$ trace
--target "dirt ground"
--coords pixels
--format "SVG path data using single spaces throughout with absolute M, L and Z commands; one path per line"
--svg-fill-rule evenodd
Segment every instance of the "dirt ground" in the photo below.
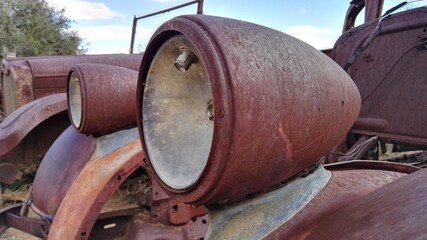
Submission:
M 11 228 L 10 228 L 1 234 L 0 235 L 0 239 L 11 240 L 35 240 L 40 239 L 19 230 Z

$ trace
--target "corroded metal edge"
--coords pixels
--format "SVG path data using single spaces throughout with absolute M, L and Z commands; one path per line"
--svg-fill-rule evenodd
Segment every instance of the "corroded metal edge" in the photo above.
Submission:
M 293 216 L 321 191 L 333 175 L 320 166 L 316 171 L 304 178 L 300 178 L 281 188 L 276 190 L 249 200 L 240 203 L 227 206 L 215 207 L 209 206 L 209 227 L 207 235 L 207 239 L 259 239 L 264 237 L 279 227 Z
M 28 104 L 23 106 L 7 117 L 0 125 L 0 157 L 6 154 L 10 151 L 33 129 L 45 120 L 54 115 L 67 110 L 66 95 L 64 93 L 53 95 L 36 100 Z
M 95 154 L 93 158 L 94 159 L 102 157 L 111 152 L 120 148 L 127 144 L 133 140 L 138 138 L 138 130 L 135 126 L 134 128 L 127 129 L 119 131 L 106 135 L 96 138 L 96 145 Z
M 143 155 L 139 138 L 114 151 L 107 154 L 102 157 L 92 160 L 85 166 L 68 191 L 57 212 L 52 223 L 49 234 L 48 239 L 87 239 L 94 224 L 100 212 L 102 207 L 116 189 L 136 168 L 142 164 Z

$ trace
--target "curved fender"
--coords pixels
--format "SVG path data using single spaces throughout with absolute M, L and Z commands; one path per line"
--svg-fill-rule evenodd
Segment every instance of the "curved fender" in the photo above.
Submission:
M 326 216 L 311 228 L 295 238 L 314 239 L 417 239 L 427 239 L 427 234 L 425 224 L 427 221 L 427 186 L 424 181 L 427 177 L 427 168 L 403 177 L 370 193 Z
M 75 180 L 66 195 L 54 217 L 49 234 L 48 239 L 75 239 L 79 238 L 84 239 L 88 238 L 91 230 L 100 212 L 102 207 L 119 185 L 134 171 L 141 165 L 144 157 L 139 139 L 136 139 L 131 142 L 115 150 L 89 161 Z
M 67 101 L 65 92 L 38 99 L 27 104 L 19 108 L 5 119 L 0 125 L 0 157 L 5 155 L 20 143 L 29 132 L 35 128 L 41 123 L 52 116 L 67 110 Z
M 32 198 L 33 196 L 33 204 L 39 209 L 50 216 L 54 215 L 66 193 L 80 172 L 91 158 L 94 152 L 96 144 L 96 139 L 91 136 L 79 133 L 74 127 L 70 126 L 61 134 L 48 151 L 42 161 L 38 169 L 34 180 Z

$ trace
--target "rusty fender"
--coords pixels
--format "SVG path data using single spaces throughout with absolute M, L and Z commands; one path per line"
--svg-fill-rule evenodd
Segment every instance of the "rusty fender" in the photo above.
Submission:
M 55 142 L 46 154 L 37 172 L 33 185 L 30 189 L 22 206 L 17 206 L 0 210 L 0 232 L 10 227 L 16 228 L 32 235 L 45 238 L 49 231 L 52 220 L 64 218 L 68 221 L 74 221 L 67 211 L 57 210 L 64 204 L 75 204 L 81 208 L 75 210 L 78 214 L 75 224 L 79 223 L 81 217 L 85 218 L 85 231 L 89 234 L 93 224 L 105 202 L 113 192 L 141 163 L 143 158 L 136 128 L 124 130 L 95 138 L 91 135 L 80 134 L 75 128 L 70 126 Z M 28 216 L 29 208 L 42 218 L 41 220 Z M 85 215 L 79 215 L 84 210 L 88 210 Z M 81 197 L 87 193 L 88 197 Z M 80 205 L 79 201 L 83 201 Z
M 8 153 L 32 130 L 45 120 L 57 114 L 67 110 L 67 106 L 66 95 L 64 93 L 53 95 L 36 100 L 25 105 L 20 108 L 7 117 L 0 125 L 0 157 Z
M 321 228 L 317 228 L 318 224 L 329 218 L 330 214 L 349 205 L 353 205 L 381 188 L 386 188 L 388 184 L 392 184 L 402 178 L 406 178 L 406 173 L 391 171 L 366 169 L 352 168 L 351 164 L 341 167 L 335 166 L 333 171 L 327 171 L 322 166 L 307 176 L 298 178 L 282 187 L 264 194 L 235 203 L 212 205 L 208 206 L 209 212 L 209 230 L 206 239 L 308 239 L 318 239 L 317 235 L 313 234 L 306 238 L 306 234 L 315 228 L 320 232 L 326 228 L 331 229 L 328 236 L 323 239 L 353 239 L 353 237 L 347 237 L 335 238 L 333 234 L 338 229 L 334 227 L 341 219 L 335 218 Z M 370 234 L 381 234 L 382 228 L 371 227 Z M 348 232 L 356 233 L 358 228 L 347 227 Z M 378 200 L 378 210 L 382 203 Z M 364 203 L 369 206 L 369 201 Z M 381 210 L 377 213 L 381 216 Z M 348 221 L 349 227 L 352 221 Z
M 103 157 L 133 141 L 138 138 L 138 136 L 136 128 L 124 130 L 95 138 L 91 135 L 79 133 L 74 127 L 70 126 L 55 142 L 46 154 L 38 169 L 33 186 L 33 191 L 31 194 L 31 205 L 41 211 L 49 220 L 53 219 L 62 201 L 77 177 L 89 162 Z
M 140 142 L 139 140 L 135 140 L 109 153 L 88 162 L 71 186 L 57 211 L 50 229 L 48 239 L 84 239 L 88 238 L 91 230 L 104 204 L 119 185 L 138 167 L 142 164 L 143 155 Z
M 68 190 L 73 183 L 75 179 L 89 161 L 94 153 L 96 145 L 96 139 L 92 136 L 79 133 L 74 127 L 70 126 L 62 133 L 52 145 L 44 157 L 37 171 L 33 185 L 33 190 L 31 198 L 34 205 L 51 219 L 52 219 Z
M 379 237 L 383 239 L 427 239 L 427 233 L 425 225 L 427 221 L 427 186 L 424 181 L 427 177 L 427 168 L 408 175 L 407 175 L 360 198 L 356 199 L 338 209 L 338 210 L 325 216 L 300 234 L 295 236 L 296 239 L 378 239 Z
M 7 184 L 11 184 L 23 175 L 23 169 L 30 168 L 39 164 L 43 156 L 60 133 L 69 125 L 69 121 L 66 117 L 67 104 L 65 94 L 57 94 L 41 98 L 31 102 L 23 106 L 4 119 L 0 124 L 0 182 Z

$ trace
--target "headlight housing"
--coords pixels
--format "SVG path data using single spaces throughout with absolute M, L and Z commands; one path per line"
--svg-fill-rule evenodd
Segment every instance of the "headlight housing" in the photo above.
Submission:
M 182 16 L 173 19 L 163 25 L 156 31 L 147 47 L 141 65 L 138 87 L 138 123 L 143 148 L 148 166 L 153 168 L 155 176 L 168 194 L 183 202 L 195 204 L 208 204 L 236 198 L 241 198 L 291 178 L 314 164 L 337 144 L 350 128 L 357 117 L 360 107 L 360 96 L 356 86 L 347 74 L 334 62 L 321 52 L 294 38 L 277 31 L 246 22 L 210 16 Z
M 136 120 L 135 113 L 136 112 L 135 91 L 138 76 L 138 72 L 126 68 L 101 64 L 77 64 L 71 68 L 68 79 L 67 95 L 70 119 L 79 132 L 90 134 L 101 134 L 110 132 L 136 124 Z

